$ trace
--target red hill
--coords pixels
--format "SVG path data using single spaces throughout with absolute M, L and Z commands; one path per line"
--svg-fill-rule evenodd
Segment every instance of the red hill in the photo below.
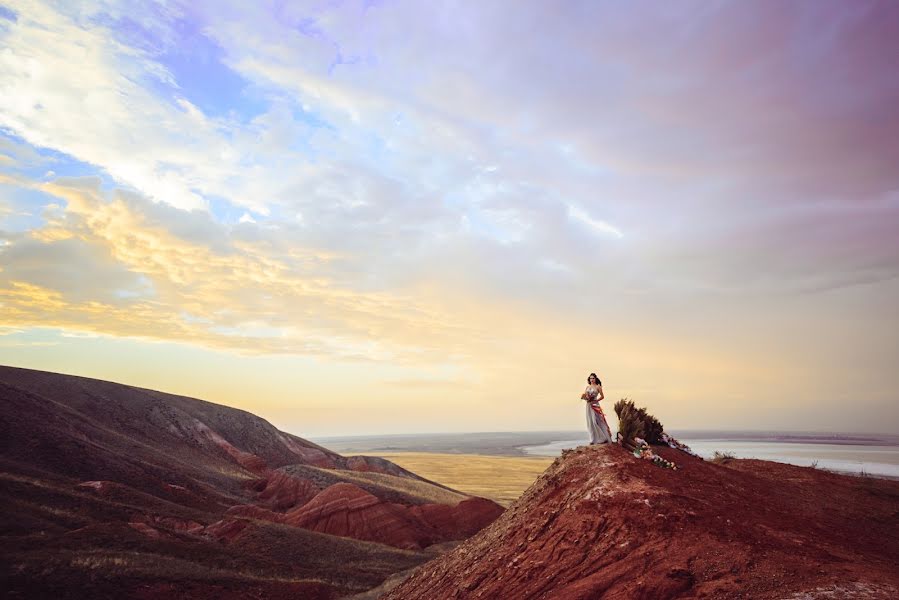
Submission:
M 897 598 L 899 592 L 899 482 L 839 475 L 813 469 L 755 460 L 735 460 L 723 465 L 703 461 L 666 447 L 659 452 L 679 465 L 678 471 L 665 470 L 635 457 L 618 446 L 592 446 L 569 452 L 559 459 L 496 521 L 450 552 L 425 565 L 383 598 L 395 600 L 423 600 L 461 598 L 582 600 L 597 599 L 750 598 L 754 599 Z
M 489 500 L 474 499 L 419 477 L 386 460 L 373 457 L 345 457 L 280 430 L 253 414 L 212 403 L 98 380 L 0 366 L 0 497 L 5 505 L 0 521 L 4 578 L 11 593 L 29 597 L 259 597 L 332 598 L 372 588 L 397 571 L 408 569 L 434 556 L 424 550 L 432 544 L 461 539 L 493 521 L 503 509 Z

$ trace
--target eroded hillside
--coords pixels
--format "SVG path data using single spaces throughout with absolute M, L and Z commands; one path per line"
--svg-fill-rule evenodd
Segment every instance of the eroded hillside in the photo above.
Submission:
M 391 575 L 431 559 L 435 545 L 465 538 L 495 519 L 503 509 L 493 501 L 471 497 L 422 478 L 384 459 L 363 456 L 345 457 L 283 431 L 251 413 L 207 402 L 103 381 L 0 366 L 0 495 L 4 509 L 0 518 L 0 548 L 7 591 L 20 597 L 96 598 L 101 597 L 281 597 L 334 598 L 372 588 Z
M 437 598 L 594 599 L 749 598 L 896 598 L 899 586 L 899 482 L 839 475 L 813 469 L 755 460 L 735 460 L 723 465 L 706 462 L 669 448 L 659 450 L 664 457 L 677 463 L 678 471 L 662 469 L 615 446 L 582 447 L 565 453 L 494 523 L 447 554 L 427 564 L 385 597 L 392 600 L 421 600 Z

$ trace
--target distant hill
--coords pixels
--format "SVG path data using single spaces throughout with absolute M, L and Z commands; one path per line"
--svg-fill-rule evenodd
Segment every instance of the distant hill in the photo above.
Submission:
M 435 598 L 495 598 L 571 600 L 609 599 L 664 600 L 679 598 L 820 600 L 837 598 L 892 599 L 899 597 L 899 482 L 835 474 L 817 469 L 756 460 L 704 461 L 665 446 L 657 452 L 677 464 L 678 470 L 663 469 L 636 457 L 618 445 L 581 447 L 564 453 L 499 519 L 451 551 L 426 564 L 382 598 L 386 600 L 431 600 Z
M 491 500 L 470 497 L 422 478 L 384 459 L 361 456 L 344 456 L 280 430 L 249 412 L 194 399 L 93 379 L 0 366 L 0 497 L 3 503 L 0 525 L 4 578 L 12 597 L 199 597 L 333 598 L 378 586 L 387 577 L 431 558 L 436 544 L 466 538 L 496 518 L 503 509 Z

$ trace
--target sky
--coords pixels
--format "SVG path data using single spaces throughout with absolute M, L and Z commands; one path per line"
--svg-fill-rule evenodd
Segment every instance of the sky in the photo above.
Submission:
M 581 392 L 588 372 L 599 372 L 609 402 L 625 396 L 646 407 L 668 427 L 899 433 L 899 3 L 887 1 L 615 2 L 222 1 L 158 2 L 0 0 L 0 363 L 105 379 L 202 398 L 244 409 L 300 436 L 468 431 L 567 430 L 586 428 Z

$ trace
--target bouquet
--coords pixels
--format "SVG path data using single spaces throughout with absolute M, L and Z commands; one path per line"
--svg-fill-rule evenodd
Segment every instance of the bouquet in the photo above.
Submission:
M 702 458 L 697 454 L 693 451 L 686 445 L 666 433 L 661 433 L 661 441 L 665 444 L 672 448 L 678 449 L 687 453 L 695 457 Z
M 638 458 L 650 461 L 657 466 L 668 469 L 677 470 L 677 466 L 673 463 L 654 453 L 647 442 L 641 438 L 637 437 L 635 440 L 634 456 Z

